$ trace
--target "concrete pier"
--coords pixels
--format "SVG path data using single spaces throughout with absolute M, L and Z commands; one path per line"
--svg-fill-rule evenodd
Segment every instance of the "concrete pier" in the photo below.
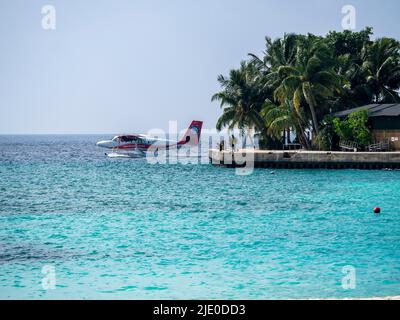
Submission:
M 259 168 L 275 168 L 298 169 L 307 168 L 311 169 L 315 168 L 334 169 L 348 169 L 352 168 L 359 169 L 400 169 L 400 152 L 338 152 L 316 151 L 306 151 L 302 150 L 290 151 L 259 150 L 245 149 L 234 152 L 230 151 L 222 151 L 211 149 L 209 151 L 209 159 L 212 164 L 229 167 L 236 167 L 253 166 Z

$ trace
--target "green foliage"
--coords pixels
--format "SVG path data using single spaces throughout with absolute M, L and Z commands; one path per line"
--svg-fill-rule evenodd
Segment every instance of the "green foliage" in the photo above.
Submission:
M 343 141 L 351 141 L 355 142 L 360 146 L 367 146 L 371 141 L 371 135 L 370 130 L 368 127 L 368 113 L 365 109 L 351 113 L 345 120 L 341 120 L 338 118 L 333 119 L 333 125 L 335 132 L 340 138 Z
M 399 96 L 397 92 L 400 86 L 400 43 L 394 39 L 388 38 L 382 38 L 377 40 L 369 46 L 365 47 L 362 52 L 363 63 L 361 68 L 366 79 L 366 84 L 370 89 L 374 98 L 374 102 L 387 103 L 395 103 L 400 102 Z
M 222 74 L 217 78 L 223 90 L 217 93 L 212 97 L 212 101 L 219 101 L 222 109 L 223 107 L 223 113 L 218 120 L 216 127 L 219 131 L 224 127 L 231 129 L 236 127 L 242 130 L 255 127 L 258 131 L 263 129 L 263 121 L 260 115 L 260 112 L 265 100 L 265 95 L 261 86 L 259 80 L 256 76 L 258 71 L 254 65 L 242 61 L 240 69 L 236 70 L 231 70 L 229 77 L 225 78 Z
M 323 150 L 330 150 L 330 151 L 334 150 L 337 146 L 337 135 L 335 131 L 334 121 L 337 119 L 330 115 L 328 115 L 324 118 L 323 125 L 318 136 L 314 139 L 313 143 L 313 147 L 314 149 Z
M 383 103 L 400 102 L 400 44 L 396 39 L 386 38 L 371 40 L 372 28 L 368 27 L 358 32 L 346 31 L 329 33 L 324 37 L 312 35 L 285 34 L 282 38 L 273 39 L 266 37 L 264 53 L 261 57 L 251 54 L 249 60 L 242 63 L 239 69 L 231 70 L 229 77 L 218 76 L 222 91 L 215 94 L 212 99 L 219 101 L 223 112 L 217 123 L 217 129 L 228 128 L 255 128 L 258 134 L 265 137 L 265 141 L 279 138 L 286 129 L 297 133 L 297 139 L 304 148 L 310 148 L 311 143 L 316 148 L 329 150 L 336 147 L 335 142 L 336 131 L 342 140 L 355 140 L 365 146 L 370 140 L 365 115 L 351 116 L 343 124 L 341 120 L 327 119 L 327 114 L 373 103 Z M 305 131 L 313 131 L 313 141 L 308 141 Z
M 282 132 L 290 128 L 296 132 L 298 140 L 302 144 L 305 149 L 310 149 L 310 144 L 306 137 L 304 133 L 304 128 L 306 125 L 303 114 L 295 109 L 292 102 L 288 99 L 285 104 L 278 105 L 273 103 L 269 101 L 266 102 L 261 112 L 261 114 L 265 122 L 266 131 L 265 133 L 277 140 L 282 140 Z
M 292 100 L 294 106 L 297 111 L 306 105 L 311 115 L 311 119 L 314 131 L 319 134 L 320 114 L 326 112 L 318 112 L 322 102 L 334 96 L 335 92 L 340 90 L 341 83 L 340 79 L 333 70 L 334 60 L 332 53 L 328 46 L 321 40 L 315 40 L 314 37 L 309 36 L 299 41 L 296 56 L 296 63 L 292 66 L 280 66 L 277 71 L 277 76 L 280 80 L 280 84 L 276 89 L 274 93 L 276 100 L 283 104 L 288 99 Z
M 373 32 L 371 27 L 367 27 L 359 32 L 355 32 L 348 30 L 342 32 L 332 31 L 328 33 L 325 39 L 326 43 L 332 50 L 334 55 L 338 57 L 348 55 L 353 62 L 361 62 L 361 58 L 360 53 L 365 45 L 371 44 L 370 38 Z

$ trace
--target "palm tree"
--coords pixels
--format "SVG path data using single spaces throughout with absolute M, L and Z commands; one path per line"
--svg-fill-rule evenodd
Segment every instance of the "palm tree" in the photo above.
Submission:
M 242 130 L 255 128 L 266 141 L 273 136 L 281 139 L 282 132 L 296 131 L 299 141 L 307 149 L 310 143 L 305 135 L 307 129 L 312 129 L 313 137 L 317 136 L 324 141 L 327 123 L 322 120 L 332 112 L 372 103 L 400 102 L 400 45 L 397 40 L 386 38 L 370 41 L 372 29 L 367 28 L 360 32 L 331 32 L 325 37 L 311 35 L 285 34 L 283 38 L 273 40 L 267 37 L 265 50 L 261 58 L 249 53 L 250 61 L 242 63 L 238 70 L 232 70 L 227 78 L 221 76 L 217 77 L 223 89 L 212 97 L 220 102 L 223 113 L 216 124 L 219 131 L 224 127 L 231 129 L 236 127 Z
M 306 122 L 303 115 L 299 111 L 294 108 L 292 101 L 288 100 L 283 104 L 279 106 L 270 101 L 266 101 L 261 113 L 264 119 L 268 134 L 275 137 L 280 140 L 283 132 L 289 128 L 293 128 L 297 134 L 300 144 L 306 149 L 311 149 L 310 144 L 305 134 L 305 130 Z
M 319 39 L 315 37 L 308 36 L 299 42 L 294 66 L 280 66 L 275 73 L 269 75 L 274 82 L 277 76 L 280 80 L 280 84 L 274 92 L 274 98 L 282 104 L 288 99 L 292 100 L 295 109 L 299 110 L 304 103 L 308 106 L 311 116 L 312 127 L 315 133 L 319 135 L 319 121 L 316 108 L 318 107 L 318 103 L 323 103 L 328 98 L 333 96 L 334 92 L 340 90 L 341 84 L 340 77 L 333 72 L 334 61 L 328 47 Z
M 263 120 L 259 113 L 265 100 L 263 91 L 257 81 L 255 76 L 258 71 L 253 64 L 242 62 L 239 70 L 231 70 L 228 78 L 221 75 L 217 78 L 223 90 L 213 95 L 212 101 L 220 101 L 220 105 L 223 109 L 223 113 L 217 121 L 216 129 L 221 130 L 226 127 L 231 130 L 236 127 L 244 133 L 244 129 L 254 128 L 258 130 L 262 129 L 263 125 Z
M 259 76 L 264 88 L 273 92 L 280 83 L 272 83 L 270 74 L 275 72 L 280 66 L 293 66 L 296 60 L 297 42 L 300 36 L 292 33 L 288 34 L 284 34 L 284 37 L 273 40 L 269 37 L 265 37 L 266 44 L 266 48 L 263 53 L 262 59 L 253 53 L 249 53 L 250 58 L 250 62 L 254 64 L 259 71 L 258 77 Z M 274 97 L 271 94 L 271 99 Z M 278 78 L 275 79 L 279 82 Z
M 362 56 L 363 60 L 362 69 L 365 73 L 366 77 L 366 83 L 372 92 L 376 103 L 382 102 L 380 103 L 400 102 L 399 95 L 397 91 L 400 86 L 400 45 L 398 41 L 388 38 L 381 38 L 363 48 Z
M 336 65 L 334 69 L 335 71 L 341 79 L 343 84 L 340 92 L 330 102 L 330 104 L 332 111 L 341 111 L 346 109 L 353 108 L 371 103 L 373 94 L 372 95 L 371 89 L 366 82 L 365 72 L 362 68 L 360 63 L 353 57 L 349 54 L 346 54 L 336 57 Z
M 275 67 L 283 65 L 290 65 L 294 64 L 296 56 L 297 45 L 297 41 L 298 35 L 291 33 L 289 34 L 284 34 L 284 37 L 273 40 L 269 37 L 265 37 L 266 44 L 266 48 L 263 54 L 264 54 L 262 58 L 260 58 L 256 55 L 252 53 L 249 53 L 252 62 L 256 63 L 258 67 L 267 71 Z
M 296 60 L 297 42 L 300 36 L 292 33 L 290 34 L 285 34 L 284 37 L 273 40 L 269 37 L 265 37 L 265 45 L 266 47 L 261 58 L 254 54 L 249 53 L 250 61 L 259 71 L 256 76 L 266 93 L 266 105 L 276 106 L 269 101 L 274 99 L 273 93 L 280 83 L 279 82 L 280 80 L 277 76 L 274 83 L 270 74 L 274 74 L 279 67 L 284 66 L 293 66 Z M 286 127 L 274 135 L 276 139 L 281 140 L 281 133 L 285 134 L 287 132 L 290 138 L 290 127 Z M 271 130 L 260 130 L 261 135 L 267 140 L 267 136 L 271 134 Z

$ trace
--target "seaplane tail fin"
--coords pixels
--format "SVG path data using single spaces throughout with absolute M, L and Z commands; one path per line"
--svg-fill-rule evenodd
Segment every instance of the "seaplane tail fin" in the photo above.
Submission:
M 184 136 L 182 138 L 178 143 L 178 145 L 186 145 L 195 146 L 199 144 L 200 138 L 203 122 L 201 121 L 192 121 Z

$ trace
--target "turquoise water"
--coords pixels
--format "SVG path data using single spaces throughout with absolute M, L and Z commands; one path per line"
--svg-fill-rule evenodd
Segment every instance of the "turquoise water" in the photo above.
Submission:
M 142 159 L 108 159 L 94 144 L 101 136 L 0 136 L 0 298 L 35 299 L 110 299 L 196 299 L 200 298 L 215 299 L 333 298 L 400 295 L 400 171 L 276 170 L 274 175 L 268 170 L 256 170 L 251 176 L 236 176 L 233 170 L 204 165 L 149 165 Z M 42 285 L 42 268 L 47 265 L 55 267 L 56 289 L 46 291 Z M 343 266 L 353 266 L 356 271 L 356 288 L 348 291 L 342 288 Z M 382 206 L 382 214 L 376 217 L 372 212 L 374 206 Z

